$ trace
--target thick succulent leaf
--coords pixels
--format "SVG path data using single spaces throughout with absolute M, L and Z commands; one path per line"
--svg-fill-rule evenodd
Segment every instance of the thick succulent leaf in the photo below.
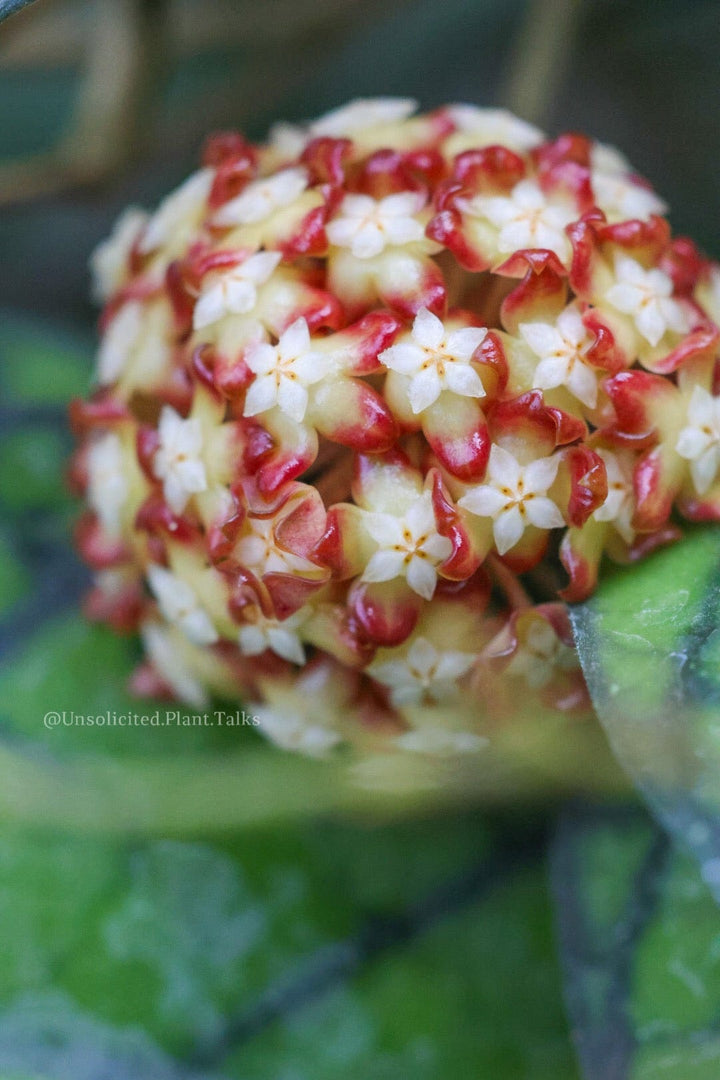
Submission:
M 438 926 L 412 948 L 386 957 L 382 964 L 374 964 L 356 980 L 307 1005 L 230 1058 L 230 1075 L 255 1080 L 265 1077 L 272 1050 L 297 1068 L 298 1080 L 332 1080 L 340 1074 L 352 1080 L 391 1080 L 404 1076 L 435 1080 L 449 1076 L 464 1080 L 495 1076 L 508 1080 L 527 1076 L 537 1080 L 572 1080 L 577 1070 L 565 1047 L 564 1023 L 559 1018 L 553 976 L 554 961 L 546 954 L 545 964 L 541 959 L 547 944 L 547 913 L 542 894 L 542 873 L 528 871 L 456 920 Z
M 576 1075 L 563 1015 L 538 836 L 504 838 L 473 815 L 375 828 L 358 824 L 320 823 L 217 840 L 117 843 L 65 834 L 6 829 L 0 841 L 3 888 L 0 894 L 0 1078 L 51 1080 L 211 1080 L 292 1075 L 297 1080 L 415 1076 L 428 1080 L 502 1075 L 503 1080 L 574 1080 Z
M 720 912 L 692 857 L 669 839 L 641 810 L 574 806 L 562 813 L 552 851 L 552 878 L 566 987 L 566 1003 L 585 1080 L 714 1080 L 720 1073 L 720 1039 L 716 1030 L 720 1013 L 720 958 L 717 948 Z
M 575 608 L 572 615 L 579 652 L 593 701 L 617 757 L 641 789 L 659 818 L 698 854 L 707 882 L 720 893 L 720 529 L 709 527 L 692 531 L 682 542 L 608 578 L 590 601 Z

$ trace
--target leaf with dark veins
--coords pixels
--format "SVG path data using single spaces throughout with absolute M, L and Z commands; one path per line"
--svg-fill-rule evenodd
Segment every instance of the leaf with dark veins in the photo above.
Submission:
M 552 851 L 552 880 L 570 1020 L 585 1080 L 716 1080 L 720 1072 L 720 954 L 717 947 L 720 913 L 691 856 L 674 846 L 642 811 L 572 806 L 562 814 Z
M 657 818 L 697 854 L 706 880 L 720 898 L 720 529 L 713 527 L 693 529 L 683 541 L 643 562 L 610 575 L 590 601 L 573 609 L 572 617 L 579 653 L 596 711 L 608 734 L 614 752 L 647 799 Z

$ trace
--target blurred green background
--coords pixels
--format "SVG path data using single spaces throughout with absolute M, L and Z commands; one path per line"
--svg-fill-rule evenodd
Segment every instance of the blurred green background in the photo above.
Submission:
M 342 812 L 315 818 L 263 814 L 266 824 L 240 830 L 206 813 L 215 798 L 212 765 L 237 752 L 236 733 L 179 730 L 161 744 L 145 729 L 129 740 L 108 732 L 43 731 L 41 715 L 48 708 L 122 708 L 135 646 L 85 624 L 75 610 L 85 578 L 68 542 L 74 510 L 63 486 L 63 463 L 71 446 L 63 414 L 68 398 L 86 391 L 92 362 L 95 313 L 88 298 L 87 256 L 128 201 L 151 206 L 192 168 L 208 131 L 236 126 L 259 138 L 273 121 L 310 118 L 356 95 L 415 95 L 424 108 L 455 100 L 487 105 L 523 103 L 525 114 L 552 133 L 579 128 L 622 149 L 670 203 L 673 226 L 719 256 L 720 28 L 717 0 L 474 0 L 362 0 L 172 0 L 40 0 L 0 25 L 0 649 L 0 1080 L 446 1080 L 573 1080 L 581 1074 L 592 1080 L 716 1080 L 720 1076 L 718 914 L 695 868 L 673 850 L 640 808 L 546 807 L 503 815 L 470 809 L 380 825 Z M 130 819 L 115 814 L 114 793 L 140 758 L 162 772 L 167 756 L 200 776 L 176 819 L 146 785 Z M 83 767 L 96 754 L 111 764 L 93 788 Z M 122 72 L 130 68 L 132 93 L 124 97 Z

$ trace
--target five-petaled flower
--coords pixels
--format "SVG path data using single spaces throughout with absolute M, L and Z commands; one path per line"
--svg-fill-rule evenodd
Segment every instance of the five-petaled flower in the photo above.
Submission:
M 259 576 L 276 573 L 283 574 L 306 573 L 317 574 L 317 566 L 302 556 L 283 546 L 275 532 L 281 519 L 276 515 L 261 516 L 249 515 L 246 520 L 246 530 L 235 546 L 234 553 L 239 563 Z
M 498 230 L 497 249 L 501 254 L 508 254 L 519 249 L 543 249 L 553 251 L 564 263 L 570 258 L 571 246 L 564 229 L 578 216 L 576 208 L 566 199 L 550 200 L 534 179 L 523 179 L 515 185 L 507 195 L 492 195 L 478 194 L 469 199 L 461 199 L 457 205 L 470 217 L 485 219 Z
M 598 453 L 605 465 L 607 476 L 608 494 L 603 504 L 594 511 L 593 516 L 596 521 L 612 523 L 625 542 L 630 545 L 635 537 L 635 530 L 631 524 L 635 506 L 632 471 L 632 460 L 627 460 L 630 455 L 625 452 L 615 453 L 606 449 L 599 449 Z
M 458 132 L 449 139 L 454 150 L 491 145 L 502 145 L 517 151 L 529 151 L 543 141 L 543 134 L 537 127 L 521 120 L 505 109 L 492 109 L 463 104 L 449 106 L 447 111 Z
M 389 369 L 407 379 L 407 394 L 413 414 L 419 414 L 435 402 L 445 389 L 461 396 L 478 398 L 486 396 L 481 379 L 471 364 L 472 357 L 485 338 L 488 329 L 481 327 L 464 327 L 448 331 L 441 320 L 423 307 L 414 320 L 409 340 L 401 340 L 380 354 L 380 361 Z
M 347 194 L 341 203 L 338 215 L 328 223 L 326 230 L 330 243 L 339 247 L 349 248 L 353 256 L 360 259 L 369 259 L 382 253 L 387 246 L 400 246 L 424 239 L 424 226 L 415 216 L 423 207 L 426 200 L 423 194 L 411 190 L 390 195 L 378 200 L 368 195 Z
M 249 388 L 245 399 L 244 416 L 253 417 L 276 407 L 299 424 L 304 419 L 308 402 L 308 387 L 322 380 L 331 370 L 331 358 L 312 349 L 307 321 L 300 317 L 282 334 L 276 347 L 264 342 L 250 344 L 245 355 L 245 362 L 255 378 Z
M 598 205 L 611 220 L 648 220 L 651 216 L 665 213 L 667 209 L 666 205 L 651 189 L 634 181 L 626 175 L 618 174 L 596 169 L 591 174 L 592 188 Z
M 159 249 L 166 247 L 172 251 L 181 243 L 185 236 L 189 236 L 201 222 L 207 210 L 207 203 L 213 180 L 213 169 L 203 168 L 192 175 L 163 201 L 148 223 L 139 239 L 138 246 L 141 253 L 146 254 L 154 253 Z
M 195 306 L 193 316 L 193 328 L 198 330 L 214 323 L 228 314 L 244 315 L 252 311 L 257 303 L 257 287 L 267 282 L 281 260 L 281 253 L 268 251 L 254 254 L 238 265 L 215 276 L 201 293 Z
M 677 454 L 689 461 L 692 479 L 697 493 L 702 496 L 708 491 L 716 477 L 720 466 L 720 397 L 712 395 L 701 386 L 695 385 L 689 402 L 687 416 L 688 424 L 680 431 L 676 446 Z
M 673 296 L 673 281 L 664 271 L 657 268 L 646 269 L 637 261 L 624 253 L 616 252 L 614 265 L 615 283 L 605 292 L 605 300 L 618 311 L 631 316 L 638 331 L 652 347 L 657 346 L 668 330 L 686 334 L 691 327 L 687 312 Z
M 543 322 L 520 323 L 519 330 L 522 337 L 531 350 L 540 361 L 535 369 L 533 387 L 544 390 L 564 386 L 583 404 L 592 410 L 597 402 L 598 382 L 596 370 L 585 361 L 585 357 L 594 340 L 584 325 L 578 305 L 574 303 L 563 310 L 553 325 Z
M 171 406 L 165 405 L 162 410 L 158 427 L 159 445 L 153 459 L 153 471 L 155 476 L 163 482 L 164 494 L 166 501 L 175 514 L 181 514 L 192 496 L 207 489 L 207 479 L 205 466 L 202 460 L 203 436 L 201 424 L 198 418 L 183 419 Z
M 390 701 L 397 706 L 416 705 L 426 699 L 437 702 L 449 700 L 458 695 L 457 681 L 468 673 L 477 659 L 476 654 L 452 650 L 439 650 L 423 636 L 418 636 L 412 641 L 403 658 L 372 664 L 368 670 L 373 677 L 390 688 Z
M 430 492 L 425 492 L 412 503 L 403 516 L 396 516 L 390 513 L 368 513 L 364 519 L 365 528 L 378 546 L 363 571 L 362 580 L 368 582 L 384 582 L 400 577 L 405 577 L 410 588 L 426 600 L 430 600 L 434 593 L 437 581 L 437 566 L 452 554 L 452 541 L 438 532 Z
M 186 582 L 170 571 L 156 564 L 151 564 L 147 569 L 148 582 L 157 600 L 160 611 L 167 621 L 178 626 L 190 642 L 199 646 L 213 644 L 218 640 L 218 634 L 209 616 L 193 588 Z
M 124 456 L 120 437 L 113 432 L 107 432 L 89 446 L 87 457 L 88 479 L 87 499 L 90 506 L 95 512 L 106 531 L 112 535 L 119 534 L 121 526 L 121 515 L 129 494 L 129 486 L 124 467 Z
M 507 450 L 494 443 L 490 452 L 486 483 L 471 488 L 459 501 L 458 505 L 476 516 L 492 518 L 494 541 L 499 554 L 503 555 L 517 544 L 528 526 L 532 525 L 545 530 L 560 527 L 565 523 L 558 505 L 546 495 L 556 478 L 561 458 L 558 454 L 536 460 L 524 466 Z
M 137 207 L 131 206 L 124 210 L 114 226 L 111 236 L 97 247 L 91 255 L 90 264 L 94 299 L 104 303 L 123 283 L 129 272 L 129 260 L 132 249 L 145 228 L 149 219 L 147 213 Z
M 555 630 L 549 622 L 539 617 L 531 620 L 524 636 L 506 669 L 508 674 L 523 677 L 531 688 L 538 689 L 547 685 L 553 677 L 557 668 L 571 670 L 578 666 L 577 655 L 574 650 L 562 642 Z
M 304 665 L 306 657 L 302 641 L 298 631 L 308 617 L 308 612 L 299 611 L 282 621 L 267 618 L 255 610 L 253 619 L 249 619 L 240 626 L 238 633 L 238 642 L 240 650 L 245 656 L 257 656 L 269 649 L 284 659 L 299 665 Z
M 252 225 L 262 222 L 278 211 L 292 204 L 308 187 L 308 175 L 306 170 L 300 167 L 286 169 L 270 177 L 255 180 L 248 184 L 241 193 L 221 207 L 214 215 L 213 222 L 216 226 L 227 227 L 242 225 Z
M 143 329 L 143 307 L 138 301 L 129 301 L 120 308 L 110 321 L 97 354 L 97 380 L 100 385 L 107 385 L 116 382 L 123 373 L 131 353 L 141 336 Z
M 396 123 L 403 120 L 415 111 L 417 104 L 413 98 L 391 98 L 355 99 L 347 104 L 329 112 L 312 123 L 309 130 L 313 137 L 324 136 L 339 138 L 351 135 L 367 128 Z

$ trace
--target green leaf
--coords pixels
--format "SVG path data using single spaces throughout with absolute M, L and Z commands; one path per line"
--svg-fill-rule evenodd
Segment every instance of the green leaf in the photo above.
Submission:
M 54 323 L 21 317 L 13 313 L 2 312 L 0 320 L 2 327 L 0 339 L 0 384 L 4 406 L 57 406 L 59 417 L 73 397 L 88 394 L 92 359 L 92 336 L 70 331 Z
M 65 469 L 70 452 L 70 441 L 68 433 L 27 423 L 23 429 L 4 436 L 0 441 L 0 451 L 3 461 L 3 471 L 0 475 L 0 500 L 11 513 L 32 510 L 48 512 L 56 509 L 70 500 L 64 477 Z
M 29 584 L 29 574 L 26 568 L 18 558 L 13 546 L 6 534 L 0 531 L 0 614 L 17 602 L 26 590 Z
M 641 812 L 577 807 L 563 814 L 553 850 L 553 879 L 566 981 L 566 996 L 579 1056 L 588 1080 L 714 1080 L 720 1073 L 720 1040 L 717 1029 L 720 1012 L 720 954 L 717 948 L 720 914 L 693 858 L 669 842 Z
M 511 1080 L 576 1080 L 562 1007 L 544 875 L 533 839 L 509 842 L 473 814 L 376 828 L 350 823 L 316 823 L 219 840 L 146 842 L 141 845 L 8 828 L 0 839 L 3 890 L 0 899 L 0 1076 L 25 1075 L 57 1080 L 94 1080 L 101 1075 L 157 1080 L 293 1077 L 297 1080 L 382 1080 L 413 1075 L 424 1080 L 472 1080 L 485 1075 Z M 203 1048 L 206 1061 L 190 1074 L 186 1068 L 196 1048 Z
M 350 1080 L 389 1080 L 404 1076 L 435 1080 L 450 1076 L 463 1080 L 495 1076 L 508 1080 L 533 1076 L 534 1080 L 570 1080 L 577 1075 L 569 1050 L 557 987 L 555 965 L 542 870 L 526 870 L 458 918 L 439 925 L 411 949 L 384 958 L 348 986 L 342 987 L 279 1023 L 254 1044 L 243 1047 L 231 1061 L 231 1075 L 256 1080 L 264 1076 L 272 1051 L 293 1064 L 298 1080 L 332 1080 L 340 1074 Z
M 659 818 L 697 853 L 708 881 L 720 888 L 720 834 L 720 568 L 720 529 L 696 528 L 682 542 L 608 578 L 589 602 L 574 609 L 572 615 L 580 656 L 594 704 L 618 758 L 641 789 Z

